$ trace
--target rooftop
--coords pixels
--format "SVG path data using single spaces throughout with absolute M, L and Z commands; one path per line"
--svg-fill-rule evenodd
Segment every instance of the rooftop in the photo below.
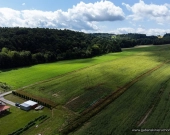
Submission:
M 4 111 L 10 108 L 9 106 L 4 105 L 0 105 L 0 112 L 3 111 Z
M 29 100 L 23 103 L 27 104 L 31 106 L 33 106 L 39 103 Z

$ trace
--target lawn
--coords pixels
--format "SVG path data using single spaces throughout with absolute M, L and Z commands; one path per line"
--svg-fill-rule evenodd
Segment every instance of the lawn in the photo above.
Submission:
M 15 131 L 21 128 L 22 128 L 27 125 L 27 123 L 44 114 L 50 115 L 49 114 L 49 110 L 47 109 L 45 109 L 42 111 L 41 112 L 32 110 L 28 112 L 21 110 L 19 108 L 11 106 L 10 111 L 10 113 L 9 114 L 4 116 L 0 116 L 0 134 L 2 135 L 6 135 Z
M 26 101 L 25 99 L 19 97 L 12 94 L 8 94 L 10 95 L 6 95 L 4 98 L 13 102 L 18 103 L 22 103 Z
M 38 111 L 32 110 L 27 112 L 19 109 L 19 108 L 11 106 L 9 114 L 2 117 L 0 115 L 0 135 L 6 135 L 15 131 L 18 129 L 22 128 L 28 124 L 29 122 L 34 120 L 40 116 L 44 115 L 48 115 L 46 116 L 49 117 L 47 120 L 41 123 L 40 121 L 38 124 L 38 125 L 39 126 L 35 125 L 26 131 L 25 131 L 21 134 L 28 135 L 38 133 L 49 135 L 54 134 L 52 133 L 58 134 L 58 130 L 68 117 L 73 116 L 74 114 L 60 106 L 52 110 L 49 109 L 45 107 L 43 110 Z M 22 102 L 26 101 L 26 100 L 11 94 L 8 95 L 3 98 L 5 98 L 14 102 L 22 103 Z

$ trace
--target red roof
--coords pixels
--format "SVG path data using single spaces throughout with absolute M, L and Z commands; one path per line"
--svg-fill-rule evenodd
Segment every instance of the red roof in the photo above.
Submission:
M 0 112 L 3 111 L 4 111 L 10 108 L 9 106 L 4 105 L 0 105 Z

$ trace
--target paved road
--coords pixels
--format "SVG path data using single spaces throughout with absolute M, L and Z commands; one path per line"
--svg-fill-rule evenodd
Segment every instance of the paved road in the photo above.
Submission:
M 15 103 L 11 101 L 5 99 L 4 96 L 12 93 L 12 91 L 7 92 L 2 94 L 0 94 L 0 101 L 4 102 L 5 103 L 10 105 L 15 106 Z

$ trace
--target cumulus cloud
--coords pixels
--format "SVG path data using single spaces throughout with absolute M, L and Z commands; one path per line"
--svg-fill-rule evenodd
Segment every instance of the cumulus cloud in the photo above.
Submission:
M 124 14 L 121 8 L 116 6 L 112 2 L 108 1 L 99 1 L 101 2 L 89 3 L 87 4 L 83 2 L 81 2 L 69 9 L 65 12 L 61 10 L 54 11 L 54 12 L 50 11 L 30 10 L 25 10 L 19 11 L 8 8 L 0 8 L 0 26 L 3 27 L 14 27 L 18 26 L 23 27 L 39 27 L 60 28 L 66 28 L 76 30 L 97 30 L 99 29 L 96 24 L 96 22 L 107 21 L 114 21 L 123 20 L 124 18 Z M 25 5 L 24 2 L 23 5 Z
M 124 18 L 124 14 L 121 8 L 114 5 L 112 2 L 108 1 L 100 1 L 100 2 L 85 4 L 84 2 L 80 2 L 77 6 L 73 6 L 73 8 L 68 10 L 69 13 L 72 14 L 79 13 L 79 16 L 83 16 L 84 17 L 89 21 L 110 21 L 123 20 Z
M 134 29 L 136 28 L 127 27 L 123 27 L 125 28 L 118 28 L 114 31 L 113 31 L 110 33 L 121 34 L 134 33 L 138 33 L 145 34 L 149 36 L 150 35 L 163 35 L 167 33 L 170 33 L 170 29 L 165 29 L 167 30 L 163 29 L 152 29 L 138 28 Z
M 142 0 L 138 1 L 140 2 L 133 4 L 135 5 L 130 6 L 129 4 L 123 3 L 121 4 L 123 5 L 130 11 L 134 14 L 130 15 L 129 14 L 129 18 L 134 20 L 138 20 L 146 18 L 153 20 L 154 20 L 159 23 L 163 23 L 167 21 L 170 21 L 170 5 L 165 3 L 166 4 L 161 5 L 151 4 L 147 4 Z

